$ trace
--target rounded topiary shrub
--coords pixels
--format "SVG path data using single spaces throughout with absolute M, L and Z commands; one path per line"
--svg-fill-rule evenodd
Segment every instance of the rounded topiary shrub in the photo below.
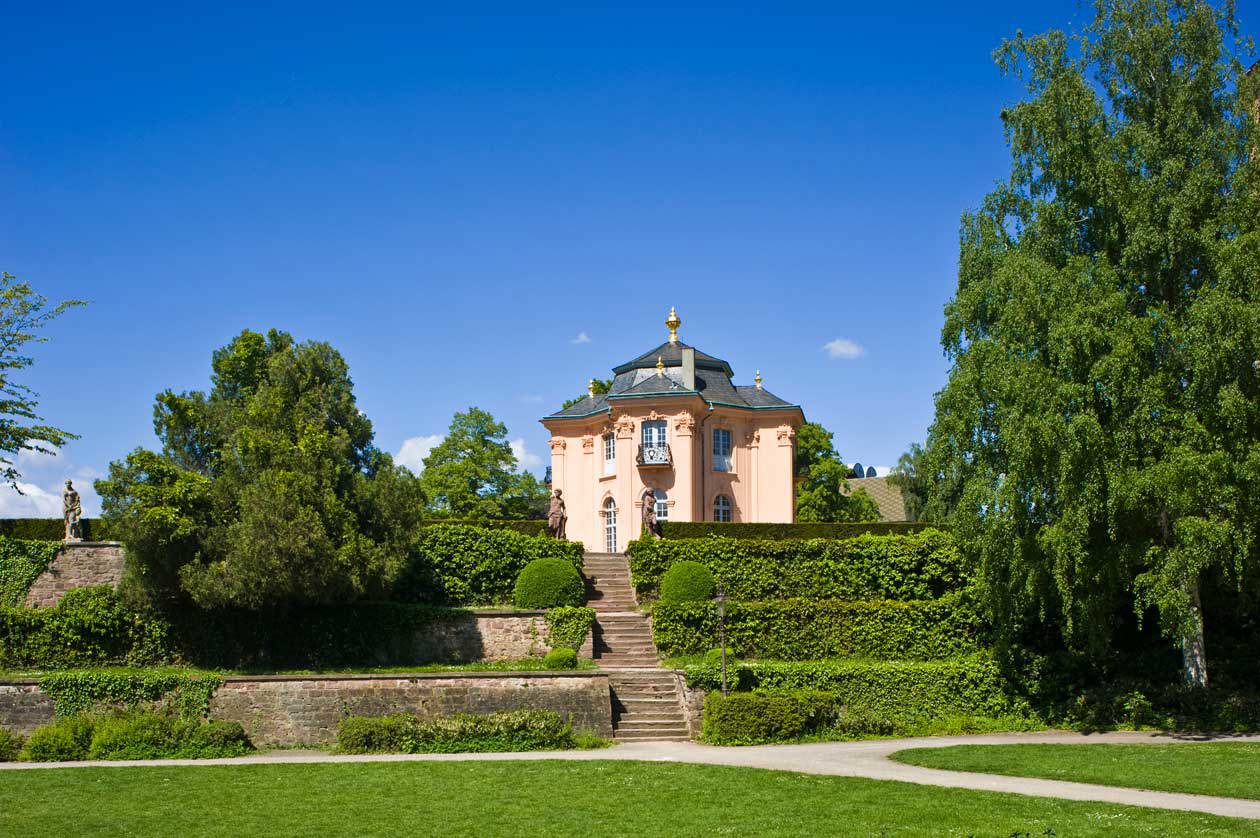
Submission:
M 518 608 L 541 609 L 563 606 L 582 606 L 584 602 L 584 585 L 576 568 L 568 560 L 557 558 L 543 558 L 532 561 L 523 568 L 516 580 L 514 591 L 514 603 Z
M 572 649 L 562 647 L 553 649 L 546 654 L 543 660 L 544 666 L 549 670 L 571 670 L 577 668 L 578 661 L 576 652 Z
M 660 599 L 665 602 L 684 602 L 709 600 L 713 598 L 715 590 L 715 579 L 709 568 L 699 562 L 683 560 L 672 564 L 662 577 L 660 587 Z

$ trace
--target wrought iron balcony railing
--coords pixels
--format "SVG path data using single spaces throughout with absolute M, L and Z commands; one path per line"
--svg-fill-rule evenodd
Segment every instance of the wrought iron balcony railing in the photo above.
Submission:
M 669 445 L 665 442 L 655 444 L 640 444 L 636 461 L 639 466 L 672 466 L 672 456 Z

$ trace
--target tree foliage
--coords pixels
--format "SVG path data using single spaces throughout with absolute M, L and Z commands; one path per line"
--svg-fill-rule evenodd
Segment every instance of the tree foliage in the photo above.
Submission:
M 187 596 L 202 607 L 230 606 L 256 609 L 268 606 L 343 602 L 384 595 L 402 568 L 424 507 L 419 482 L 372 444 L 372 425 L 356 406 L 346 361 L 326 342 L 295 343 L 289 334 L 272 330 L 265 336 L 248 330 L 214 353 L 211 391 L 161 392 L 156 401 L 153 426 L 162 446 L 161 452 L 138 449 L 110 467 L 109 477 L 97 483 L 106 515 L 126 543 L 131 584 L 159 597 Z
M 23 451 L 53 454 L 57 448 L 78 437 L 66 431 L 43 423 L 38 413 L 38 394 L 25 385 L 13 380 L 13 374 L 32 366 L 33 358 L 27 353 L 29 344 L 48 341 L 38 332 L 70 308 L 86 304 L 79 300 L 68 300 L 48 308 L 48 299 L 34 292 L 29 284 L 6 272 L 0 272 L 0 477 L 16 490 L 21 475 L 15 463 L 16 455 Z
M 608 393 L 612 383 L 612 379 L 592 379 L 591 382 L 594 395 L 600 395 Z M 588 393 L 564 401 L 561 408 L 562 411 L 588 397 Z
M 456 413 L 442 442 L 433 448 L 425 459 L 421 479 L 432 514 L 438 517 L 469 519 L 517 519 L 546 517 L 547 489 L 531 472 L 519 470 L 517 460 L 507 439 L 507 427 L 489 413 L 476 407 L 471 407 L 465 412 Z
M 833 443 L 833 434 L 818 423 L 805 423 L 798 429 L 796 439 L 796 473 L 804 479 L 798 484 L 796 502 L 797 520 L 804 522 L 856 522 L 881 520 L 878 505 L 863 489 L 851 493 L 847 478 L 850 469 L 841 462 Z
M 1244 50 L 1230 5 L 1219 9 L 1199 0 L 1118 0 L 1097 3 L 1094 20 L 1077 36 L 1058 31 L 1006 41 L 994 55 L 1002 69 L 1025 80 L 1028 97 L 1002 113 L 1012 161 L 1010 177 L 962 220 L 958 289 L 947 309 L 942 342 L 953 365 L 929 436 L 928 468 L 933 475 L 935 502 L 954 509 L 955 534 L 978 567 L 998 626 L 1014 638 L 1030 618 L 1058 626 L 1070 646 L 1098 652 L 1107 646 L 1117 610 L 1155 608 L 1164 631 L 1183 642 L 1188 680 L 1202 685 L 1206 679 L 1200 585 L 1208 576 L 1247 589 L 1260 569 L 1260 369 L 1260 193 L 1256 160 L 1247 158 L 1254 128 L 1246 110 L 1255 97 L 1238 56 Z

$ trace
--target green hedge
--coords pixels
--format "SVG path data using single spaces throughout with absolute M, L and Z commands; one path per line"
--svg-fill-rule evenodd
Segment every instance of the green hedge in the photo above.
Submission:
M 737 745 L 792 741 L 834 724 L 839 715 L 840 705 L 835 695 L 817 691 L 802 690 L 796 691 L 734 693 L 724 696 L 719 692 L 708 693 L 703 710 L 701 741 L 717 745 Z
M 941 661 L 875 661 L 853 660 L 795 662 L 739 662 L 728 666 L 728 683 L 736 691 L 800 689 L 817 690 L 835 694 L 848 711 L 877 718 L 913 721 L 956 715 L 999 716 L 1017 709 L 996 663 L 985 655 L 976 655 Z M 686 667 L 685 674 L 689 687 L 711 692 L 719 691 L 721 683 L 720 667 L 710 664 Z
M 32 540 L 62 541 L 65 531 L 64 520 L 56 518 L 28 518 L 24 519 L 0 519 L 0 536 Z M 546 520 L 487 520 L 465 519 L 434 519 L 424 526 L 454 525 L 467 526 L 489 529 L 514 531 L 527 536 L 542 536 L 548 533 Z M 90 541 L 113 541 L 115 536 L 109 520 L 97 518 L 91 519 L 85 518 L 81 520 L 83 539 Z
M 773 541 L 714 538 L 691 540 L 639 540 L 629 544 L 629 562 L 636 587 L 642 595 L 655 593 L 665 572 L 678 561 L 695 561 L 710 568 L 731 599 L 764 600 L 787 598 L 916 600 L 938 598 L 966 585 L 961 558 L 951 535 L 938 531 L 927 531 L 909 535 L 865 535 L 843 540 L 821 539 Z
M 63 519 L 55 518 L 27 518 L 23 519 L 0 519 L 0 536 L 29 540 L 37 540 L 62 542 L 65 534 L 65 525 Z M 85 518 L 80 520 L 82 537 L 86 541 L 107 541 L 114 540 L 114 534 L 109 522 L 103 519 L 93 519 Z
M 891 534 L 907 535 L 929 530 L 945 528 L 938 524 L 902 522 L 830 523 L 804 523 L 788 524 L 766 523 L 723 523 L 707 521 L 703 522 L 662 522 L 662 534 L 665 539 L 695 539 L 713 536 L 730 538 L 764 540 L 825 538 L 834 539 L 852 538 L 864 534 L 886 535 Z
M 739 657 L 785 660 L 813 660 L 848 656 L 886 659 L 925 660 L 939 659 L 977 652 L 979 624 L 974 611 L 960 595 L 934 600 L 909 602 L 784 600 L 769 602 L 729 602 L 726 606 L 726 647 Z M 653 609 L 652 624 L 656 647 L 666 656 L 702 654 L 718 645 L 718 622 L 714 603 L 659 603 Z
M 86 759 L 103 760 L 125 760 L 179 758 L 218 758 L 239 756 L 252 751 L 253 747 L 240 724 L 234 722 L 189 720 L 154 712 L 142 712 L 100 717 L 75 716 L 63 717 L 34 731 L 26 743 L 21 758 L 33 762 L 74 761 Z
M 24 539 L 0 535 L 0 606 L 17 607 L 21 606 L 33 582 L 51 563 L 63 545 L 60 541 Z
M 110 588 L 102 586 L 68 591 L 55 608 L 29 609 L 0 607 L 0 668 L 37 668 L 46 669 L 90 666 L 108 663 L 149 664 L 169 660 L 171 656 L 169 628 L 163 621 L 149 618 L 126 608 Z
M 515 580 L 529 562 L 543 558 L 565 559 L 580 571 L 584 551 L 581 543 L 529 536 L 508 529 L 452 524 L 437 524 L 422 528 L 418 534 L 413 557 L 395 588 L 395 598 L 404 602 L 419 602 L 450 606 L 465 605 L 480 606 L 512 603 Z
M 381 717 L 345 717 L 338 727 L 337 750 L 342 753 L 435 753 L 502 752 L 567 749 L 578 745 L 569 723 L 555 712 L 539 710 L 514 710 L 482 715 L 464 714 L 430 720 L 404 715 Z
M 661 578 L 660 587 L 661 599 L 666 602 L 690 602 L 711 600 L 715 595 L 716 581 L 711 570 L 705 565 L 695 561 L 685 560 L 672 563 Z
M 476 611 L 403 603 L 383 603 L 298 609 L 286 612 L 215 611 L 181 610 L 168 617 L 128 609 L 110 588 L 90 588 L 69 592 L 56 608 L 36 609 L 0 608 L 0 669 L 60 669 L 107 665 L 145 665 L 180 662 L 213 669 L 311 669 L 418 664 L 414 640 L 415 634 L 436 622 L 475 621 Z M 593 625 L 594 612 L 586 608 L 553 609 L 547 616 L 553 646 L 580 647 Z
M 17 760 L 24 746 L 25 742 L 24 738 L 4 728 L 0 728 L 0 762 L 11 762 Z

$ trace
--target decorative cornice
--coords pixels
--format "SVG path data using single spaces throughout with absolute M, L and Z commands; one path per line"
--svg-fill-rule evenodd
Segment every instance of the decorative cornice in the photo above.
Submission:
M 567 443 L 565 439 L 560 437 L 553 437 L 548 441 L 553 453 L 561 453 L 565 450 Z

